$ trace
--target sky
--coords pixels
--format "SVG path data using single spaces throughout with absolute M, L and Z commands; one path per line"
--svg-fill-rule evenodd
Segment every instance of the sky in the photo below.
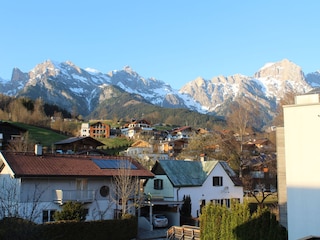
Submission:
M 236 74 L 251 76 L 267 63 L 280 61 L 286 58 L 300 66 L 305 73 L 315 72 L 320 69 L 320 33 L 319 29 L 320 17 L 320 0 L 293 0 L 243 1 L 233 0 L 202 0 L 198 1 L 164 0 L 159 1 L 145 0 L 93 0 L 89 1 L 61 0 L 50 1 L 30 0 L 13 0 L 0 2 L 0 78 L 10 80 L 13 68 L 18 67 L 22 72 L 27 72 L 48 59 L 59 62 L 70 61 L 84 69 L 88 67 L 96 69 L 104 73 L 114 70 L 122 70 L 127 64 L 143 78 L 153 77 L 169 84 L 175 89 L 179 89 L 187 83 L 199 77 L 209 80 L 217 75 L 230 76 Z

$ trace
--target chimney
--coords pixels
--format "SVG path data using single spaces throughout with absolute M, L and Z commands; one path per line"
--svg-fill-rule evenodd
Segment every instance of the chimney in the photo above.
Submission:
M 203 162 L 207 161 L 207 155 L 203 153 L 201 154 L 200 155 L 200 161 Z
M 36 144 L 35 147 L 35 155 L 40 156 L 42 155 L 42 145 L 40 144 Z

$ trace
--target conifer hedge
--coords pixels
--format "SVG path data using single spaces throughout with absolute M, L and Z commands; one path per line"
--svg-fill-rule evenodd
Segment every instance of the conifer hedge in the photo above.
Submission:
M 204 207 L 203 212 L 200 217 L 201 240 L 206 240 L 258 240 L 256 239 L 263 240 L 287 240 L 287 230 L 279 224 L 274 214 L 271 214 L 267 208 L 259 209 L 251 215 L 247 204 L 243 204 L 235 203 L 229 208 L 220 205 L 210 204 Z

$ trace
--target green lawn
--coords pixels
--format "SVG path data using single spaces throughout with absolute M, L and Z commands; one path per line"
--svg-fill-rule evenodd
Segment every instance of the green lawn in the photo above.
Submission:
M 62 134 L 60 134 L 52 130 L 22 123 L 15 122 L 11 122 L 11 124 L 21 127 L 28 130 L 29 136 L 29 138 L 33 140 L 37 143 L 41 143 L 43 147 L 53 148 L 52 147 L 54 143 L 59 141 L 70 137 L 71 136 L 66 136 Z M 120 150 L 124 150 L 121 148 L 126 148 L 132 144 L 133 143 L 125 138 L 101 138 L 103 139 L 98 139 L 96 140 L 100 141 L 106 145 L 101 148 L 108 149 L 110 149 L 119 148 Z
M 40 143 L 42 146 L 51 148 L 54 143 L 61 140 L 68 138 L 68 136 L 63 135 L 49 129 L 42 128 L 30 125 L 25 124 L 23 123 L 11 122 L 12 124 L 22 128 L 27 129 L 29 134 L 29 138 L 33 140 L 37 143 Z
M 278 199 L 277 194 L 271 194 L 273 195 L 269 195 L 264 201 L 265 204 L 276 204 L 278 203 Z M 244 202 L 246 202 L 250 204 L 251 203 L 257 203 L 257 200 L 253 197 L 246 196 L 243 198 Z M 263 200 L 262 199 L 262 196 L 258 196 L 259 201 Z
M 97 140 L 105 144 L 106 145 L 101 147 L 103 148 L 112 148 L 127 147 L 131 145 L 132 143 L 133 142 L 125 138 L 121 138 L 117 137 L 118 138 L 100 138 L 102 139 L 97 138 L 96 140 Z

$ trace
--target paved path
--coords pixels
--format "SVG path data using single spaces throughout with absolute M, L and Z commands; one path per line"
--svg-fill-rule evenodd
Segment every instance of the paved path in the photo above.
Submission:
M 149 231 L 140 229 L 138 231 L 138 235 L 137 240 L 155 240 L 166 239 L 166 233 L 167 229 L 165 228 L 161 228 L 159 229 L 154 229 L 153 231 Z

